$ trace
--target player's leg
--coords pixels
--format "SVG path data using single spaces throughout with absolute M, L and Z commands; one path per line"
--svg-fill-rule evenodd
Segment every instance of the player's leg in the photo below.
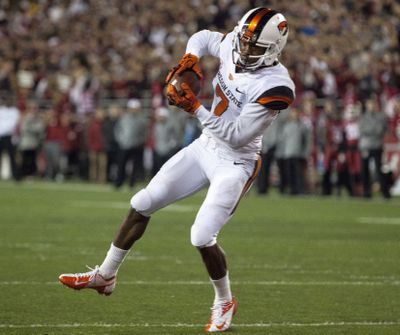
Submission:
M 107 276 L 115 275 L 127 252 L 137 240 L 141 238 L 145 231 L 151 215 L 153 213 L 159 209 L 164 207 L 197 191 L 207 185 L 208 181 L 201 169 L 193 152 L 193 146 L 183 150 L 175 155 L 167 162 L 150 182 L 148 186 L 140 191 L 131 198 L 131 208 L 127 216 L 123 222 L 115 237 L 108 254 L 100 269 Z
M 229 328 L 233 316 L 236 311 L 237 303 L 231 292 L 228 269 L 225 255 L 223 250 L 216 242 L 216 238 L 220 230 L 232 215 L 240 199 L 249 188 L 254 180 L 260 166 L 260 162 L 255 163 L 247 163 L 244 165 L 234 165 L 232 161 L 229 165 L 223 166 L 217 169 L 213 176 L 207 196 L 197 216 L 191 231 L 191 236 L 192 244 L 197 247 L 201 255 L 215 292 L 215 297 L 209 322 L 205 330 L 207 332 L 223 331 Z
M 216 244 L 208 247 L 198 248 L 208 273 L 211 280 L 215 281 L 219 280 L 227 275 L 227 264 L 225 254 L 222 248 L 216 243 Z M 216 295 L 223 299 L 226 296 L 221 292 L 216 292 Z M 226 292 L 228 299 L 230 296 L 230 292 Z
M 133 244 L 142 237 L 145 231 L 151 215 L 155 211 L 189 195 L 192 194 L 208 184 L 208 180 L 204 174 L 194 152 L 195 145 L 183 149 L 168 161 L 151 181 L 148 186 L 140 191 L 131 198 L 131 208 L 119 229 L 101 266 L 94 269 L 86 273 L 70 274 L 64 274 L 59 277 L 60 281 L 65 285 L 74 289 L 93 288 L 103 294 L 110 294 L 114 288 L 115 284 L 115 277 L 120 267 Z

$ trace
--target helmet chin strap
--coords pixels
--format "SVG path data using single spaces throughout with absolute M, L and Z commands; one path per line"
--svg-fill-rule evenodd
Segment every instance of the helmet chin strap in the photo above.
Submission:
M 248 60 L 251 59 L 251 55 L 248 55 L 245 62 L 242 61 L 242 57 L 241 50 L 239 45 L 240 35 L 238 27 L 234 27 L 234 31 L 236 35 L 233 41 L 232 50 L 232 58 L 235 65 L 241 68 L 246 71 L 255 71 L 260 67 L 264 67 L 273 66 L 276 62 L 278 58 L 280 53 L 276 54 L 263 54 L 253 63 L 248 64 Z
M 258 69 L 258 68 L 265 67 L 273 66 L 276 62 L 278 57 L 274 57 L 274 59 L 269 60 L 271 56 L 270 57 L 264 56 L 260 57 L 256 62 L 248 64 L 245 64 L 248 62 L 243 63 L 241 60 L 240 54 L 237 55 L 237 60 L 235 61 L 234 59 L 236 65 L 240 67 L 244 70 L 250 71 L 254 71 Z

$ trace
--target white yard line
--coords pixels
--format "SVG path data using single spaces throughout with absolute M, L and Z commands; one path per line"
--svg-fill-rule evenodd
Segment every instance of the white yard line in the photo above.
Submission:
M 400 280 L 388 280 L 386 281 L 232 281 L 231 285 L 243 285 L 266 286 L 400 286 Z M 158 286 L 166 286 L 171 285 L 182 286 L 210 285 L 210 281 L 143 281 L 139 280 L 137 281 L 118 281 L 118 285 L 135 285 Z M 0 281 L 0 286 L 33 285 L 61 285 L 57 282 L 23 281 Z
M 127 189 L 129 188 L 124 188 L 117 192 L 111 184 L 95 184 L 80 182 L 69 182 L 62 183 L 42 181 L 25 181 L 17 184 L 10 182 L 2 182 L 0 179 L 0 189 L 15 189 L 17 188 L 29 190 L 39 190 L 80 192 L 107 193 L 111 193 L 130 194 L 132 195 L 139 191 L 140 187 L 145 186 L 145 183 L 138 184 L 138 187 L 133 190 Z M 204 198 L 206 194 L 206 190 L 201 190 L 190 197 L 195 197 Z
M 396 218 L 390 217 L 360 217 L 356 220 L 360 223 L 367 224 L 388 225 L 400 225 L 400 217 Z
M 105 209 L 103 208 L 112 209 L 128 209 L 130 205 L 128 201 L 124 202 L 102 201 L 74 201 L 70 204 L 75 207 L 88 208 L 100 208 Z M 160 210 L 160 211 L 181 212 L 192 212 L 197 211 L 199 207 L 192 205 L 176 204 L 172 204 Z
M 203 324 L 172 323 L 161 323 L 157 324 L 143 323 L 128 323 L 124 324 L 118 323 L 65 323 L 61 324 L 0 324 L 0 328 L 8 328 L 12 329 L 19 328 L 95 328 L 146 328 L 150 327 L 155 328 L 192 328 L 203 327 Z M 303 323 L 291 322 L 273 323 L 275 322 L 267 323 L 256 323 L 232 324 L 233 327 L 244 328 L 265 328 L 280 327 L 284 328 L 309 327 L 338 327 L 361 326 L 400 326 L 400 321 L 335 321 L 337 322 L 325 321 L 327 322 Z
M 18 185 L 10 183 L 0 183 L 0 189 L 7 189 L 14 188 L 18 187 L 22 189 L 35 190 L 64 191 L 80 192 L 111 193 L 112 191 L 112 187 L 108 185 L 101 185 L 78 183 L 61 183 L 39 182 L 23 182 Z

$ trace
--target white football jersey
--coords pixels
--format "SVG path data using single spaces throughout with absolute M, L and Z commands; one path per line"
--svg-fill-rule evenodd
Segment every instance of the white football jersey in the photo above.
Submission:
M 266 129 L 276 117 L 280 110 L 286 109 L 293 102 L 295 88 L 286 68 L 278 62 L 274 65 L 269 67 L 261 67 L 252 72 L 240 72 L 233 61 L 232 49 L 234 32 L 224 35 L 220 33 L 204 30 L 195 34 L 189 39 L 186 51 L 199 57 L 206 55 L 218 57 L 220 61 L 219 69 L 213 80 L 214 96 L 211 111 L 202 106 L 197 109 L 195 114 L 203 126 L 203 135 L 216 142 L 223 152 L 234 159 L 240 158 L 245 159 L 257 159 L 257 153 L 261 151 L 262 135 Z

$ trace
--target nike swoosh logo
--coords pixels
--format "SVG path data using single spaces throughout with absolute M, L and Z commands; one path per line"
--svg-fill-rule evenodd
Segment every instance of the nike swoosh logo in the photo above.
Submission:
M 241 94 L 244 94 L 244 92 L 239 90 L 238 88 L 235 88 L 236 91 Z
M 216 324 L 216 328 L 220 330 L 223 329 L 224 325 L 225 327 L 226 322 L 221 323 L 223 324 L 217 325 Z

